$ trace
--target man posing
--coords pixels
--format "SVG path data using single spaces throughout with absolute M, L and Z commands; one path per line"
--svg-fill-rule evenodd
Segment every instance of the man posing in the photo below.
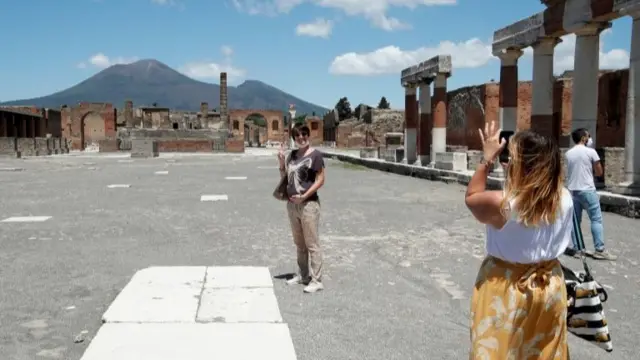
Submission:
M 574 205 L 574 209 L 577 216 L 578 222 L 581 222 L 583 209 L 585 209 L 591 223 L 591 231 L 594 243 L 595 251 L 593 254 L 593 258 L 604 260 L 615 260 L 617 257 L 606 251 L 603 236 L 603 219 L 600 204 L 599 195 L 597 194 L 594 182 L 594 171 L 596 176 L 603 176 L 603 169 L 598 154 L 593 148 L 593 141 L 588 131 L 583 127 L 572 132 L 571 137 L 575 144 L 565 155 L 567 170 L 567 177 L 566 184 L 572 195 Z M 574 235 L 573 244 L 576 248 L 576 240 Z

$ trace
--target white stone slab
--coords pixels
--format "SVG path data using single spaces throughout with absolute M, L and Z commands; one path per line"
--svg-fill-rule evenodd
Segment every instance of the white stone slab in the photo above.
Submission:
M 108 187 L 106 188 L 129 188 L 132 186 L 129 184 L 111 184 L 106 186 Z
M 128 159 L 126 160 L 118 160 L 119 163 L 132 163 L 135 161 L 133 160 Z
M 247 179 L 246 175 L 245 177 L 239 176 L 235 176 L 237 177 L 225 177 L 226 180 L 247 180 Z
M 217 267 L 213 267 L 208 267 L 205 283 L 204 285 L 205 289 L 218 288 L 255 288 L 259 287 L 266 288 L 273 288 L 273 283 L 268 267 L 235 266 Z
M 258 169 L 271 169 L 276 170 L 274 169 L 279 169 L 279 167 L 277 166 L 258 166 Z
M 296 355 L 287 324 L 212 324 L 106 324 L 102 326 L 81 359 L 82 360 L 249 360 L 253 359 L 268 360 L 296 360 Z
M 103 321 L 109 323 L 137 323 L 141 322 L 154 323 L 195 323 L 199 300 L 206 271 L 204 267 L 154 267 L 139 271 L 132 278 L 103 315 Z
M 166 175 L 170 172 L 166 171 L 156 171 L 155 174 L 158 175 Z
M 279 309 L 277 300 L 273 288 L 223 288 L 221 289 L 205 289 L 202 295 L 196 319 L 201 322 L 244 323 L 280 323 L 283 321 Z
M 3 220 L 1 221 L 4 222 L 43 222 L 48 220 L 52 217 L 50 216 L 18 216 L 14 217 L 10 217 Z
M 228 201 L 228 196 L 226 195 L 202 195 L 200 199 L 200 201 Z

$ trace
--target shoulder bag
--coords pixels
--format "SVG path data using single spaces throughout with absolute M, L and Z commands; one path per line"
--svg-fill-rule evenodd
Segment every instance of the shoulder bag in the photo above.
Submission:
M 562 266 L 568 298 L 567 327 L 568 331 L 576 336 L 589 342 L 609 352 L 614 351 L 606 317 L 603 308 L 603 303 L 607 301 L 608 295 L 604 288 L 594 279 L 585 257 L 585 246 L 581 229 L 575 212 L 573 211 L 573 229 L 577 244 L 576 250 L 580 255 L 584 271 L 577 272 Z

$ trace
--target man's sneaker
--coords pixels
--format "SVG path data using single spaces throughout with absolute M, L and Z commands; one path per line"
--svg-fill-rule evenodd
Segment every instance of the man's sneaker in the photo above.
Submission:
M 305 280 L 302 276 L 298 275 L 296 275 L 292 278 L 287 280 L 286 283 L 289 285 L 293 285 L 304 284 L 308 283 L 308 280 L 305 281 Z
M 617 259 L 617 256 L 610 253 L 606 250 L 596 250 L 591 254 L 594 259 L 603 260 L 608 260 L 612 261 Z
M 323 290 L 324 288 L 323 284 L 320 282 L 315 281 L 311 281 L 303 290 L 306 293 L 314 293 L 318 291 Z
M 579 252 L 572 248 L 566 248 L 565 252 L 564 250 L 564 255 L 567 256 L 580 259 L 580 252 Z

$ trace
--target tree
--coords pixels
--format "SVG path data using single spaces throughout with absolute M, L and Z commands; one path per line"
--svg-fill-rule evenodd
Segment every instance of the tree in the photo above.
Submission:
M 339 121 L 350 118 L 352 117 L 353 113 L 351 106 L 347 98 L 348 97 L 344 97 L 340 98 L 335 107 L 336 110 L 338 114 Z
M 306 122 L 307 114 L 303 114 L 294 118 L 294 125 L 301 124 L 307 123 Z
M 390 107 L 390 103 L 387 101 L 386 97 L 383 96 L 380 100 L 380 101 L 377 107 L 379 109 L 389 109 Z

